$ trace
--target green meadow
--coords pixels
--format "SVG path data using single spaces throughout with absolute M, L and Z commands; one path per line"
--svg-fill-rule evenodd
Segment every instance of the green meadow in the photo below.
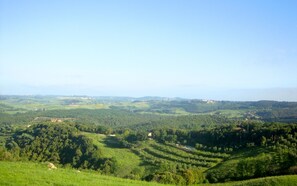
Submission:
M 140 157 L 136 155 L 128 149 L 126 148 L 119 147 L 119 145 L 116 140 L 115 137 L 111 136 L 107 136 L 103 134 L 87 133 L 82 133 L 93 140 L 93 144 L 97 146 L 101 149 L 102 153 L 102 157 L 109 158 L 115 157 L 117 160 L 118 165 L 118 169 L 116 170 L 116 174 L 120 177 L 124 177 L 128 175 L 133 171 L 134 171 L 138 170 L 141 163 L 141 161 Z
M 69 169 L 59 168 L 52 170 L 48 168 L 46 163 L 19 162 L 8 162 L 0 161 L 0 185 L 35 185 L 42 186 L 55 185 L 60 186 L 64 185 L 73 186 L 83 186 L 81 185 L 96 186 L 100 185 L 105 186 L 135 186 L 142 185 L 147 186 L 162 185 L 155 183 L 151 182 L 137 181 L 133 180 L 125 179 L 102 175 L 96 172 L 92 171 L 80 171 L 73 169 Z

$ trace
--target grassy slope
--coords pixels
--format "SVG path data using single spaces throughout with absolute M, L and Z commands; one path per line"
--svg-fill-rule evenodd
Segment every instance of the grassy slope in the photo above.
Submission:
M 87 133 L 82 133 L 85 135 L 92 139 L 93 139 L 94 144 L 98 146 L 102 151 L 104 157 L 114 157 L 118 160 L 119 167 L 116 173 L 118 176 L 123 177 L 127 175 L 134 169 L 140 166 L 141 161 L 140 158 L 128 149 L 126 148 L 122 148 L 118 147 L 118 146 L 114 138 L 115 137 L 109 137 L 105 135 L 101 134 Z
M 271 150 L 260 147 L 256 147 L 248 149 L 243 149 L 233 153 L 231 156 L 214 167 L 213 167 L 206 171 L 206 172 L 210 172 L 215 171 L 220 172 L 221 176 L 223 177 L 227 177 L 227 175 L 232 175 L 236 174 L 236 169 L 239 162 L 240 161 L 244 159 L 249 158 L 251 157 L 256 158 L 259 156 L 261 156 L 261 153 L 264 153 L 272 155 L 272 156 L 275 155 L 275 152 L 271 151 Z
M 108 176 L 100 175 L 95 172 L 77 172 L 77 170 L 71 169 L 67 169 L 59 168 L 55 170 L 50 170 L 47 168 L 47 164 L 43 163 L 21 162 L 6 162 L 0 161 L 0 185 L 36 185 L 40 186 L 53 185 L 74 185 L 72 186 L 81 185 L 86 185 L 90 186 L 94 185 L 115 186 L 136 186 L 140 185 L 147 186 L 160 186 L 164 184 L 151 183 L 147 182 L 124 179 Z M 242 185 L 251 186 L 292 186 L 297 185 L 297 175 L 290 175 L 288 176 L 283 176 L 269 177 L 249 180 L 245 181 L 233 182 L 221 184 L 214 184 L 214 186 L 238 186 Z M 204 186 L 211 185 L 212 184 L 207 184 Z
M 50 170 L 47 168 L 47 164 L 41 164 L 26 162 L 6 162 L 0 161 L 0 185 L 36 185 L 40 186 L 53 185 L 70 185 L 77 186 L 86 185 L 90 186 L 94 185 L 115 186 L 136 186 L 141 185 L 148 186 L 159 185 L 161 184 L 147 182 L 124 179 L 108 176 L 100 175 L 95 172 L 79 172 L 73 169 L 67 169 L 59 168 L 55 170 Z
M 206 151 L 202 151 L 202 154 L 196 155 L 198 154 L 192 154 L 178 148 L 174 145 L 173 146 L 160 143 L 158 143 L 154 140 L 149 140 L 141 143 L 143 144 L 135 150 L 137 150 L 142 153 L 142 155 L 148 154 L 147 158 L 150 159 L 150 156 L 154 156 L 157 160 L 164 161 L 168 163 L 181 163 L 191 165 L 191 164 L 199 167 L 203 171 L 209 169 L 204 166 L 202 166 L 198 163 L 204 163 L 204 160 L 205 161 L 211 164 L 208 164 L 212 166 L 218 164 L 213 161 L 221 162 L 223 160 L 219 158 L 211 158 L 204 155 L 203 153 L 207 153 Z M 214 154 L 216 153 L 211 153 Z
M 218 184 L 209 184 L 207 185 L 218 186 L 297 186 L 297 175 L 287 175 L 285 176 L 279 176 L 269 177 L 254 179 L 243 181 L 230 182 L 226 183 Z

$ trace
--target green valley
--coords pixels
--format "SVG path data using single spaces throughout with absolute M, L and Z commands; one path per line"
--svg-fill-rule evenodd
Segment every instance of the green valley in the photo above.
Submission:
M 66 102 L 59 97 L 29 97 L 5 96 L 1 98 L 0 129 L 0 159 L 2 175 L 1 184 L 24 185 L 31 184 L 35 185 L 43 181 L 45 185 L 99 185 L 167 184 L 180 185 L 212 184 L 235 185 L 287 185 L 294 185 L 297 172 L 297 126 L 294 114 L 289 117 L 286 116 L 295 110 L 295 103 L 289 102 L 224 102 L 188 100 L 167 100 L 163 98 L 134 98 L 104 98 L 88 99 L 80 97 L 68 97 Z M 30 167 L 35 174 L 25 182 L 24 178 L 28 175 L 26 167 Z M 56 170 L 48 170 L 46 166 L 50 162 L 57 166 Z M 42 105 L 42 109 L 32 109 L 25 104 Z M 73 103 L 83 105 L 78 108 L 71 108 L 67 107 Z M 269 115 L 256 115 L 263 112 L 278 113 Z M 173 108 L 180 113 L 168 112 L 168 108 Z M 106 105 L 99 108 L 92 108 L 94 104 Z M 16 166 L 21 168 L 8 168 Z M 13 181 L 13 176 L 18 178 Z M 67 178 L 67 182 L 61 182 Z

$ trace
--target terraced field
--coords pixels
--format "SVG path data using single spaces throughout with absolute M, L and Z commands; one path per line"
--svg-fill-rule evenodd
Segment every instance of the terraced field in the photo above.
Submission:
M 216 165 L 229 155 L 224 153 L 217 153 L 206 151 L 199 151 L 192 148 L 182 146 L 178 146 L 174 144 L 169 143 L 165 144 L 158 143 L 152 140 L 144 144 L 141 147 L 133 149 L 134 152 L 141 157 L 143 161 L 152 164 L 162 164 L 160 163 L 176 164 L 177 166 L 188 167 L 197 167 L 205 170 Z
M 117 142 L 115 137 L 109 137 L 101 134 L 87 133 L 82 133 L 85 135 L 92 139 L 93 139 L 94 144 L 98 146 L 102 150 L 104 157 L 114 157 L 119 161 L 120 166 L 123 170 L 118 172 L 131 172 L 135 168 L 142 164 L 153 165 L 159 165 L 165 163 L 175 165 L 179 167 L 189 168 L 192 167 L 200 168 L 206 170 L 214 166 L 223 161 L 223 159 L 229 157 L 229 154 L 223 153 L 218 153 L 207 151 L 197 150 L 193 148 L 174 144 L 168 143 L 162 144 L 152 140 L 147 141 L 142 143 L 140 147 L 137 147 L 130 149 L 120 147 Z M 124 173 L 119 176 L 124 177 L 125 175 Z

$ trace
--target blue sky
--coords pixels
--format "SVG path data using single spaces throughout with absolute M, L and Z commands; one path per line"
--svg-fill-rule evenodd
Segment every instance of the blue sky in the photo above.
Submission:
M 88 95 L 105 96 L 160 96 L 228 100 L 258 100 L 265 99 L 297 101 L 297 1 L 257 0 L 201 0 L 189 1 L 159 0 L 93 1 L 60 0 L 48 1 L 34 1 L 0 0 L 0 94 Z

